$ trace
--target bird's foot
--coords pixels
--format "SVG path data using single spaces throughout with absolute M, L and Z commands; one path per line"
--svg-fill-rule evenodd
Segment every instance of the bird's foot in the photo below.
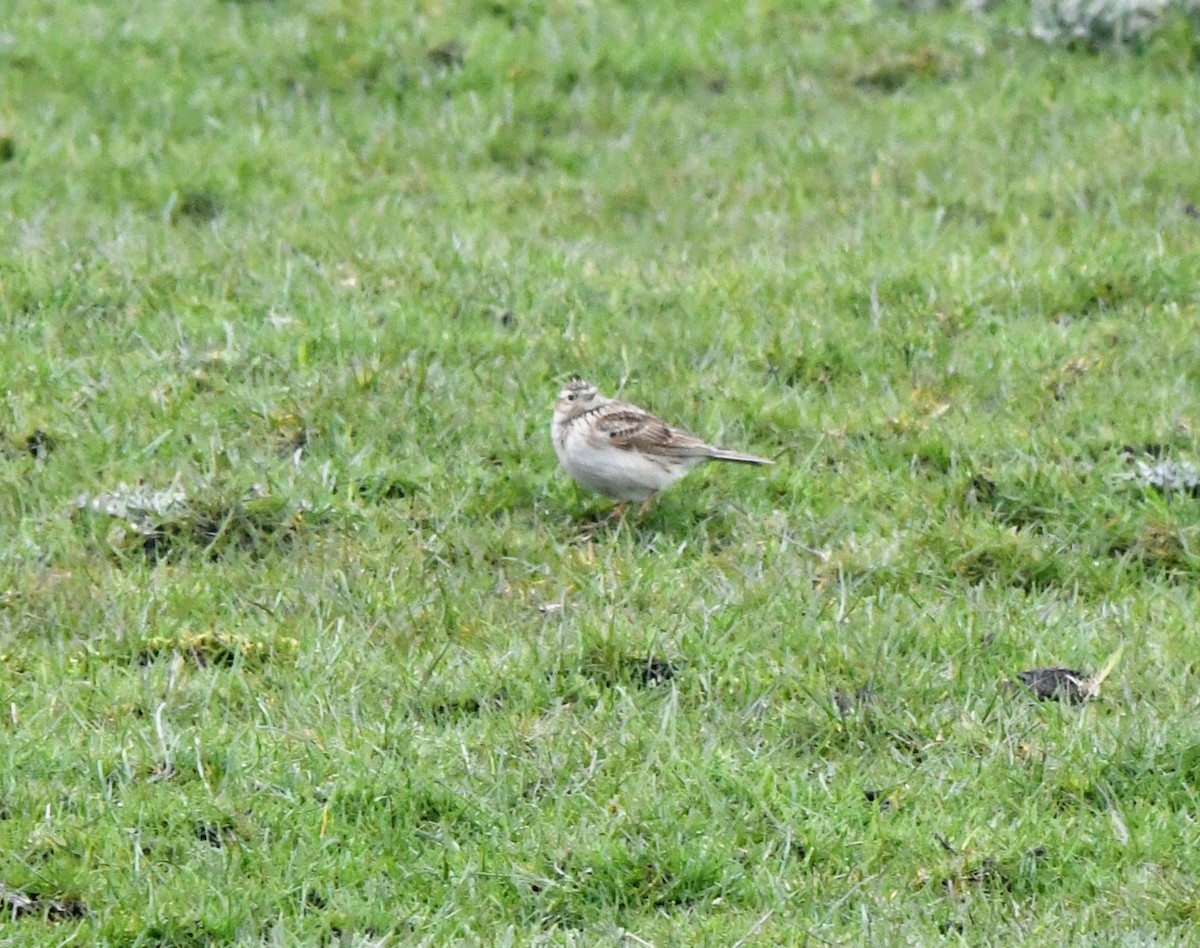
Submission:
M 624 519 L 630 505 L 631 501 L 621 501 L 614 505 L 607 518 L 607 522 L 619 521 Z
M 642 503 L 638 510 L 637 515 L 639 519 L 645 516 L 653 504 L 657 496 L 657 492 L 654 492 Z

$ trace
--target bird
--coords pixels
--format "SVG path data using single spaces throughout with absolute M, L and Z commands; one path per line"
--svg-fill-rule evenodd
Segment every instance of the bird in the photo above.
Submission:
M 709 445 L 697 436 L 671 426 L 641 407 L 601 395 L 595 385 L 579 378 L 565 383 L 556 402 L 551 429 L 552 441 L 561 467 L 580 485 L 619 502 L 613 513 L 621 516 L 632 501 L 643 501 L 639 514 L 644 514 L 659 493 L 702 461 L 715 460 L 754 465 L 772 465 L 769 459 Z

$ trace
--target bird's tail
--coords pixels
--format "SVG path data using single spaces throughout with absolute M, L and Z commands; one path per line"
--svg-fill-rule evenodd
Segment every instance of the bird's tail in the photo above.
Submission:
M 724 449 L 712 448 L 707 456 L 711 459 L 738 463 L 757 465 L 773 465 L 773 461 L 765 458 Z

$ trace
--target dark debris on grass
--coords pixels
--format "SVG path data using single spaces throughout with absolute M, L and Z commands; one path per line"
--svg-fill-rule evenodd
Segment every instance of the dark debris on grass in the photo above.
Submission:
M 1103 551 L 1109 558 L 1127 558 L 1143 565 L 1147 571 L 1164 578 L 1176 580 L 1194 575 L 1194 558 L 1188 549 L 1187 534 L 1177 527 L 1155 523 L 1119 527 L 1108 539 Z
M 860 708 L 870 703 L 874 698 L 875 690 L 872 684 L 868 683 L 854 689 L 853 691 L 837 690 L 833 692 L 832 699 L 834 707 L 840 717 L 844 719 L 851 715 Z
M 876 788 L 863 788 L 862 792 L 864 800 L 869 803 L 878 803 L 881 811 L 889 811 L 892 807 L 892 799 L 887 790 Z
M 44 460 L 56 446 L 55 439 L 39 427 L 29 434 L 24 440 L 24 450 L 32 457 L 38 460 Z
M 886 59 L 867 67 L 853 77 L 854 84 L 861 88 L 884 93 L 896 92 L 913 81 L 923 79 L 945 80 L 953 77 L 958 67 L 930 46 L 924 46 L 915 52 Z
M 211 222 L 219 216 L 224 208 L 224 202 L 221 196 L 214 191 L 206 189 L 190 189 L 183 192 L 171 208 L 170 217 L 172 223 L 177 223 L 184 219 L 202 223 Z
M 960 872 L 946 876 L 941 881 L 942 887 L 951 895 L 963 896 L 974 890 L 993 891 L 999 889 L 1012 892 L 1024 887 L 1030 882 L 1037 867 L 1047 856 L 1047 850 L 1040 845 L 1014 858 L 1002 860 L 992 856 L 987 856 L 963 868 Z
M 1121 644 L 1110 655 L 1102 669 L 1094 675 L 1079 670 L 1060 666 L 1036 668 L 1020 672 L 1016 677 L 1016 681 L 1005 681 L 1005 687 L 1009 689 L 1018 688 L 1025 690 L 1040 700 L 1057 700 L 1078 704 L 1099 697 L 1101 687 L 1117 665 L 1123 653 L 1125 645 Z
M 282 457 L 297 457 L 309 446 L 312 441 L 320 435 L 320 430 L 306 425 L 301 421 L 294 425 L 275 432 L 273 438 L 276 454 Z
M 510 328 L 516 324 L 516 318 L 512 310 L 502 306 L 496 305 L 486 307 L 485 314 L 504 328 Z
M 456 69 L 461 68 L 465 62 L 465 50 L 462 44 L 456 40 L 451 39 L 432 46 L 427 49 L 427 56 L 432 63 L 445 68 Z
M 580 670 L 584 677 L 607 687 L 625 683 L 644 688 L 654 687 L 671 681 L 677 677 L 684 668 L 681 664 L 652 654 L 647 656 L 609 655 L 596 650 L 584 660 Z
M 981 474 L 976 474 L 970 482 L 964 498 L 966 506 L 972 508 L 981 506 L 990 508 L 994 503 L 997 492 L 997 486 L 995 482 Z
M 507 696 L 503 689 L 489 693 L 443 700 L 435 703 L 429 707 L 428 712 L 434 722 L 442 725 L 477 716 L 491 710 L 498 709 L 505 703 Z
M 562 695 L 576 695 L 582 682 L 604 689 L 626 686 L 638 689 L 653 689 L 678 679 L 686 667 L 685 663 L 671 660 L 657 655 L 630 655 L 597 648 L 588 653 L 577 666 L 565 665 L 547 673 L 546 680 Z
M 39 917 L 49 921 L 60 921 L 80 918 L 86 914 L 86 908 L 81 899 L 59 895 L 52 897 L 39 893 L 22 891 L 0 882 L 0 909 L 9 920 L 16 920 L 23 917 Z
M 216 849 L 223 849 L 226 844 L 237 841 L 242 834 L 236 825 L 228 821 L 209 821 L 197 820 L 192 825 L 192 834 L 198 841 L 203 842 Z
M 116 522 L 106 535 L 110 546 L 118 554 L 144 557 L 154 562 L 173 561 L 189 551 L 204 551 L 214 560 L 229 550 L 259 556 L 290 544 L 300 533 L 311 510 L 308 505 L 287 503 L 256 488 L 233 500 L 190 496 L 182 486 L 175 483 L 163 489 L 121 485 L 115 491 L 97 495 L 82 495 L 75 502 L 77 513 L 108 516 Z
M 1120 446 L 1118 453 L 1127 459 L 1132 459 L 1143 455 L 1156 459 L 1162 459 L 1169 451 L 1171 447 L 1161 442 L 1145 442 L 1139 445 L 1133 444 L 1125 444 Z
M 140 551 L 150 560 L 161 560 L 172 558 L 189 547 L 205 549 L 214 559 L 224 548 L 258 554 L 292 541 L 299 526 L 298 522 L 289 523 L 276 516 L 275 512 L 260 511 L 239 504 L 229 505 L 213 504 L 194 509 L 185 516 L 153 526 L 141 536 Z
M 26 435 L 6 437 L 0 431 L 0 457 L 15 458 L 23 456 L 27 456 L 39 461 L 44 461 L 58 445 L 57 440 L 54 436 L 39 427 Z
M 1074 704 L 1080 704 L 1092 697 L 1090 678 L 1086 672 L 1062 667 L 1049 667 L 1028 670 L 1018 673 L 1016 682 L 1009 682 L 1009 686 L 1021 686 L 1040 700 L 1059 700 Z
M 402 499 L 415 495 L 420 488 L 415 480 L 402 477 L 386 475 L 370 475 L 361 478 L 353 484 L 353 493 L 358 499 L 370 504 Z

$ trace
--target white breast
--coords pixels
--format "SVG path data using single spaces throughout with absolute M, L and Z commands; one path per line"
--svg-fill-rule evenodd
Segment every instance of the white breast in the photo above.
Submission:
M 675 458 L 653 457 L 637 452 L 614 447 L 603 438 L 589 437 L 586 419 L 581 418 L 570 424 L 555 425 L 551 436 L 562 467 L 582 486 L 617 500 L 642 501 L 668 486 L 686 473 L 688 469 L 704 458 Z

